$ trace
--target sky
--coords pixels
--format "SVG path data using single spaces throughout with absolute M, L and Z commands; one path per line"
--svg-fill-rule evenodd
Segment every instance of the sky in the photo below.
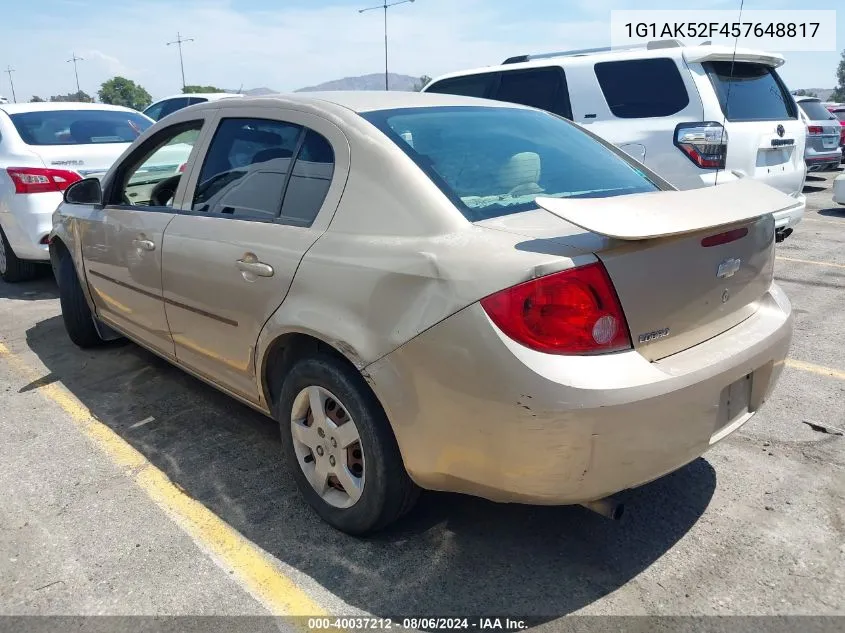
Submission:
M 347 76 L 384 72 L 384 34 L 381 10 L 359 14 L 357 9 L 380 4 L 381 0 L 35 0 L 31 2 L 5 2 L 0 23 L 0 70 L 11 66 L 18 101 L 76 91 L 73 64 L 67 62 L 74 53 L 85 60 L 78 62 L 80 88 L 94 95 L 103 81 L 118 74 L 140 83 L 157 99 L 182 90 L 177 46 L 166 46 L 179 33 L 194 40 L 183 45 L 186 82 L 228 89 L 267 87 L 284 92 Z M 389 9 L 390 71 L 414 76 L 439 74 L 461 69 L 496 64 L 512 55 L 609 45 L 611 9 L 707 8 L 739 10 L 740 0 L 705 0 L 684 6 L 674 0 L 418 0 Z M 780 72 L 790 89 L 834 87 L 839 52 L 785 53 L 787 62 Z M 840 0 L 745 0 L 745 9 L 837 9 L 837 47 L 845 50 L 845 7 Z M 0 95 L 12 97 L 7 73 L 0 74 Z

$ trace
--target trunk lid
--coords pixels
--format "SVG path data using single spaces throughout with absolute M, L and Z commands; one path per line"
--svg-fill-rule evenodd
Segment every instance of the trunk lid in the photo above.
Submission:
M 741 180 L 710 188 L 682 191 L 660 192 L 596 199 L 537 198 L 537 204 L 554 217 L 531 217 L 531 213 L 510 216 L 483 223 L 491 228 L 522 234 L 539 240 L 549 239 L 572 246 L 573 254 L 589 249 L 603 262 L 618 294 L 632 337 L 633 346 L 645 357 L 654 361 L 688 348 L 720 334 L 754 314 L 772 282 L 774 259 L 774 213 L 797 204 L 793 198 L 755 181 Z M 582 233 L 572 232 L 572 225 L 582 228 Z
M 74 145 L 46 145 L 28 146 L 28 149 L 38 156 L 48 168 L 64 169 L 74 171 L 85 177 L 100 174 L 107 171 L 128 147 L 131 143 L 113 143 Z

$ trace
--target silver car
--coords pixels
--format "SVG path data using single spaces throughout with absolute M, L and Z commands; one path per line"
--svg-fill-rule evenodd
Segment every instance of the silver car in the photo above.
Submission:
M 800 116 L 807 128 L 807 138 L 805 148 L 805 162 L 809 172 L 837 168 L 841 160 L 842 155 L 840 147 L 840 127 L 838 119 L 822 105 L 820 99 L 813 97 L 796 97 L 800 112 Z

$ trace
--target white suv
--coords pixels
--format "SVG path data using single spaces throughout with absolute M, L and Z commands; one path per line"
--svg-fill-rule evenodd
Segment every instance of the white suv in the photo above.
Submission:
M 547 110 L 587 127 L 658 173 L 677 188 L 688 189 L 719 184 L 745 177 L 756 178 L 796 198 L 796 208 L 775 215 L 777 240 L 784 240 L 803 216 L 806 202 L 802 191 L 806 174 L 804 159 L 806 130 L 799 118 L 797 105 L 775 70 L 785 62 L 782 56 L 751 50 L 709 45 L 687 47 L 671 39 L 623 49 L 593 49 L 514 57 L 497 66 L 451 73 L 432 80 L 423 91 L 487 98 L 523 104 Z

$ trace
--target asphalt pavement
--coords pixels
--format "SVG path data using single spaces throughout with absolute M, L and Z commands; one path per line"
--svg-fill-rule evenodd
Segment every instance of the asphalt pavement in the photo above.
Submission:
M 845 208 L 831 202 L 831 172 L 808 177 L 809 211 L 793 235 L 777 247 L 776 276 L 793 303 L 797 324 L 790 357 L 774 396 L 751 422 L 691 465 L 642 488 L 624 493 L 626 515 L 614 523 L 579 507 L 535 507 L 497 504 L 458 495 L 425 492 L 413 513 L 380 535 L 365 540 L 344 536 L 321 522 L 301 500 L 281 457 L 276 423 L 239 404 L 133 344 L 121 342 L 93 352 L 75 349 L 64 332 L 55 282 L 48 275 L 29 283 L 0 287 L 0 615 L 369 615 L 380 617 L 513 615 L 551 629 L 567 614 L 688 615 L 845 614 L 845 438 L 820 427 L 845 428 L 845 309 Z

